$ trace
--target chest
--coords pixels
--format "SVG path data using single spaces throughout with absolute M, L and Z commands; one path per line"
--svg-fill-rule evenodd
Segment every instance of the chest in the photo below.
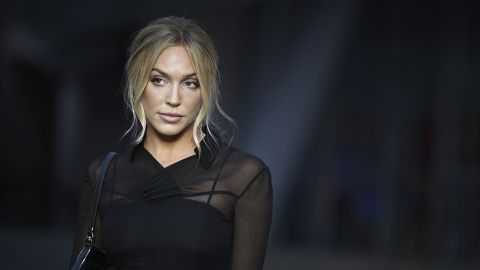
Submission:
M 198 254 L 218 253 L 229 249 L 232 241 L 233 225 L 219 210 L 207 204 L 181 197 L 171 197 L 152 204 L 137 202 L 116 206 L 103 213 L 102 220 L 102 244 L 108 253 L 122 252 L 127 250 L 144 249 L 176 249 L 185 253 Z

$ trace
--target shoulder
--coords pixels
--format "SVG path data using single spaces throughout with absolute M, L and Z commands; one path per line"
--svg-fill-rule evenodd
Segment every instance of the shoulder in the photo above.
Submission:
M 257 194 L 253 196 L 267 197 L 271 193 L 272 187 L 272 180 L 270 170 L 269 168 L 262 158 L 256 155 L 239 149 L 234 147 L 230 147 L 228 156 L 227 156 L 224 167 L 221 169 L 227 171 L 224 175 L 227 180 L 229 188 L 237 195 L 237 199 L 243 197 L 248 192 L 249 195 Z
M 235 147 L 230 146 L 229 149 L 230 150 L 225 162 L 225 166 L 229 169 L 236 174 L 240 174 L 244 176 L 242 178 L 251 180 L 261 173 L 267 171 L 269 172 L 269 168 L 262 158 L 256 155 L 242 150 Z
M 230 146 L 230 150 L 227 158 L 227 162 L 233 162 L 239 166 L 240 167 L 251 167 L 249 168 L 254 169 L 258 170 L 263 168 L 267 166 L 265 162 L 258 156 L 252 153 L 247 152 L 238 148 Z
M 89 161 L 87 169 L 88 171 L 88 178 L 91 185 L 95 185 L 94 184 L 96 181 L 96 179 L 100 165 L 105 156 L 103 155 L 98 155 L 100 156 L 96 156 Z
M 105 152 L 100 155 L 94 156 L 88 163 L 88 167 L 87 167 L 89 179 L 91 184 L 95 184 L 102 162 L 104 161 L 107 156 L 109 152 Z M 116 153 L 111 162 L 112 163 L 116 163 L 118 159 L 125 159 L 130 155 L 127 153 L 130 153 L 134 147 L 132 146 L 127 146 L 117 151 L 111 151 Z

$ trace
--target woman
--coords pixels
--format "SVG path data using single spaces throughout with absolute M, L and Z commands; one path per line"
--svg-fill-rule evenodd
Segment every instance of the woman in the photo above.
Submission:
M 165 17 L 153 22 L 138 33 L 131 44 L 129 59 L 126 65 L 127 82 L 125 100 L 133 116 L 132 126 L 127 132 L 134 131 L 134 143 L 118 152 L 110 164 L 104 180 L 95 230 L 95 247 L 105 251 L 107 269 L 234 269 L 249 270 L 262 269 L 272 216 L 272 187 L 270 170 L 261 159 L 233 147 L 222 138 L 215 115 L 220 115 L 231 120 L 221 109 L 219 105 L 217 58 L 212 42 L 206 33 L 193 21 L 178 17 Z M 72 264 L 82 245 L 86 228 L 96 173 L 103 156 L 91 162 L 80 194 L 78 227 L 71 259 Z

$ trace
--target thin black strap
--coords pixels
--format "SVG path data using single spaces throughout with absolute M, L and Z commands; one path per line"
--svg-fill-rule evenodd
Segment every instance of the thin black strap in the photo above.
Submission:
M 231 152 L 231 150 L 229 150 L 222 161 L 222 162 L 216 176 L 213 184 L 209 193 L 209 198 L 208 196 L 207 204 L 209 205 L 213 194 L 218 180 L 219 178 L 220 173 L 228 157 Z
M 98 205 L 100 198 L 101 189 L 103 182 L 108 166 L 110 162 L 116 154 L 115 152 L 109 152 L 105 159 L 103 160 L 99 173 L 99 177 L 97 177 L 95 192 L 94 191 L 92 207 L 90 217 L 90 223 L 87 232 L 86 239 L 86 243 L 90 245 L 93 243 L 94 233 L 94 228 L 98 206 Z

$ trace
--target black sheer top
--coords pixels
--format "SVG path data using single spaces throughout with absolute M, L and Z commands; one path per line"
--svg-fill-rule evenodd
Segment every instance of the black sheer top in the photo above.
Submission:
M 196 154 L 164 167 L 144 148 L 143 143 L 127 147 L 118 152 L 108 168 L 103 185 L 95 229 L 95 246 L 106 252 L 107 269 L 169 269 L 173 270 L 216 269 L 254 270 L 261 269 L 264 261 L 272 215 L 272 186 L 270 170 L 261 159 L 223 143 L 216 147 L 212 138 L 207 132 L 201 143 L 201 156 L 195 147 Z M 83 244 L 88 224 L 88 219 L 97 170 L 104 157 L 99 157 L 90 163 L 87 174 L 84 178 L 79 197 L 78 226 L 70 262 L 73 263 Z

